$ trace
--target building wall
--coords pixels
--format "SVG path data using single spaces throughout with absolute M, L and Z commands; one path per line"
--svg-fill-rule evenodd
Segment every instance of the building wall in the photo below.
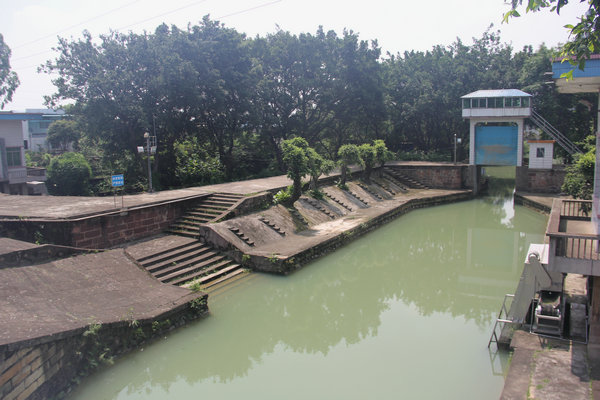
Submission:
M 553 142 L 536 142 L 530 141 L 529 144 L 530 148 L 529 163 L 529 169 L 552 169 L 553 163 Z M 539 149 L 543 149 L 543 156 L 539 158 Z

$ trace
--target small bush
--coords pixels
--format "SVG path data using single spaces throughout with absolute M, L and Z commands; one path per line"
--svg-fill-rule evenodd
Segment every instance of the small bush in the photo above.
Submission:
M 53 195 L 85 195 L 89 194 L 89 180 L 92 174 L 91 167 L 82 154 L 78 153 L 68 152 L 57 157 L 53 158 L 47 170 L 47 188 L 49 193 Z
M 276 193 L 273 198 L 275 204 L 288 204 L 290 201 L 292 197 L 291 191 L 292 193 L 292 191 L 290 187 L 286 188 L 288 189 L 281 190 Z

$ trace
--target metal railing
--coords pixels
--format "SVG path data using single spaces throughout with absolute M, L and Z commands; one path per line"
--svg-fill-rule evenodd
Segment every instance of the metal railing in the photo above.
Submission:
M 559 131 L 534 110 L 532 108 L 530 119 L 540 128 L 546 133 L 550 136 L 562 147 L 571 155 L 575 153 L 581 153 L 581 151 L 578 147 Z

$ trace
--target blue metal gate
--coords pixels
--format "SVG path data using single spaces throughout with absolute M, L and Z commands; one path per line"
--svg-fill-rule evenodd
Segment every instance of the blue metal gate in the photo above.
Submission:
M 517 165 L 518 143 L 518 126 L 476 126 L 475 131 L 475 165 Z

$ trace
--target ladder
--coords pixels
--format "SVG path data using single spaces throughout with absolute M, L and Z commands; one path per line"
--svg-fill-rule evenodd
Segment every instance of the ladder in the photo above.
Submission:
M 561 147 L 571 155 L 582 152 L 578 147 L 565 136 L 555 128 L 546 120 L 539 114 L 535 110 L 531 109 L 531 115 L 529 118 L 540 128 L 547 134 L 553 138 Z
M 508 318 L 507 299 L 512 299 L 516 296 L 513 294 L 505 294 L 504 300 L 493 328 L 492 334 L 489 340 L 488 345 L 488 349 L 494 341 L 498 347 L 498 339 L 499 333 L 497 332 L 499 325 L 502 329 L 505 324 L 512 324 L 516 322 Z M 501 328 L 500 333 L 503 332 Z

